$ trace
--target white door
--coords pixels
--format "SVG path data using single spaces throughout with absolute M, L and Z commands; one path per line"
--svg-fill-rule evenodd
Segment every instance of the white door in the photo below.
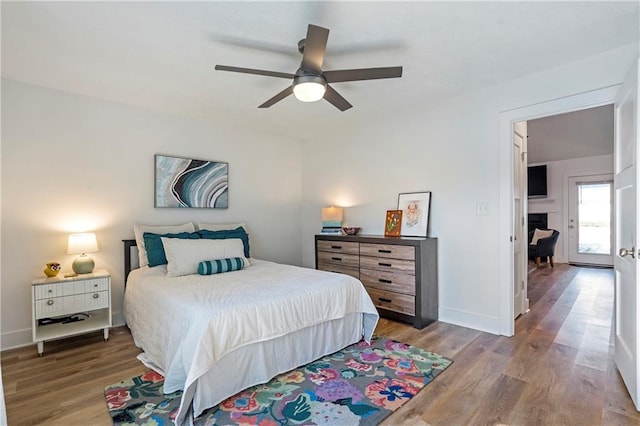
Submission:
M 637 258 L 638 250 L 639 212 L 637 207 L 638 191 L 638 127 L 640 111 L 638 109 L 638 62 L 637 60 L 616 97 L 615 108 L 616 133 L 615 144 L 615 174 L 614 178 L 616 213 L 616 249 L 614 258 L 615 278 L 615 361 L 636 408 L 640 410 L 639 399 L 639 381 L 638 345 L 639 341 L 638 314 L 639 298 L 638 285 L 638 271 L 640 263 Z
M 608 266 L 613 266 L 613 243 L 614 239 L 613 218 L 613 174 L 570 177 L 568 181 L 569 204 L 568 245 L 568 260 L 570 264 L 578 264 Z
M 513 219 L 514 227 L 513 231 L 514 239 L 514 275 L 513 279 L 514 293 L 514 319 L 528 310 L 527 287 L 527 279 L 528 235 L 526 229 L 527 224 L 525 218 L 527 215 L 527 164 L 526 155 L 527 143 L 526 139 L 527 131 L 526 122 L 518 122 L 514 124 L 513 143 L 513 188 L 514 198 L 513 203 L 514 221 Z

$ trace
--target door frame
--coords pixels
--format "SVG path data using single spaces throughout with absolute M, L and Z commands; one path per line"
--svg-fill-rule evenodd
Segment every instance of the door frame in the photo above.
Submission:
M 538 103 L 511 110 L 505 111 L 499 114 L 499 136 L 500 144 L 499 151 L 500 161 L 499 234 L 499 264 L 507 266 L 499 269 L 499 285 L 500 289 L 499 304 L 500 308 L 499 331 L 501 335 L 513 336 L 515 330 L 513 281 L 514 273 L 514 246 L 512 241 L 513 223 L 513 144 L 512 140 L 515 122 L 524 121 L 597 107 L 614 103 L 616 93 L 621 84 L 617 84 L 595 90 Z

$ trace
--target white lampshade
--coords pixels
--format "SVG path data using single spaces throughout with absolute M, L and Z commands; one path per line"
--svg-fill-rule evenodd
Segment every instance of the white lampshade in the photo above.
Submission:
M 297 77 L 294 82 L 293 91 L 296 98 L 303 102 L 314 102 L 323 98 L 326 90 L 326 84 L 323 78 L 318 76 L 305 76 L 301 77 Z
M 333 207 L 322 208 L 322 221 L 336 221 L 341 222 L 343 219 L 343 207 L 335 207 L 331 206 Z
M 97 252 L 99 250 L 95 233 L 78 233 L 76 234 L 70 234 L 68 240 L 68 245 L 67 254 L 81 254 Z

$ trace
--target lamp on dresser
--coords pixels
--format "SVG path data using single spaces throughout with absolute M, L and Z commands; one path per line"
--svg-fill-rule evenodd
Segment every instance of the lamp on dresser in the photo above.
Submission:
M 75 234 L 70 234 L 68 240 L 68 245 L 67 254 L 81 254 L 73 262 L 72 266 L 73 270 L 76 274 L 87 274 L 93 272 L 95 265 L 94 260 L 85 254 L 99 251 L 95 233 L 77 233 Z

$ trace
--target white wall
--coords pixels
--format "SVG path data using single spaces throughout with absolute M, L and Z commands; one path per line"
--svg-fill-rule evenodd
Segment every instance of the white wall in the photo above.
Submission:
M 101 251 L 92 255 L 98 268 L 107 268 L 112 274 L 112 298 L 115 322 L 122 322 L 123 278 L 122 239 L 133 238 L 133 223 L 162 224 L 192 222 L 246 222 L 250 232 L 252 255 L 259 258 L 301 265 L 300 243 L 301 151 L 298 141 L 286 141 L 229 123 L 215 123 L 166 115 L 124 105 L 34 86 L 5 79 L 2 83 L 2 275 L 1 301 L 2 349 L 31 342 L 30 282 L 41 275 L 46 261 L 61 261 L 65 270 L 70 270 L 74 256 L 66 255 L 67 233 L 94 229 Z M 157 153 L 229 162 L 229 209 L 154 209 L 154 157 Z
M 500 259 L 498 233 L 500 216 L 511 217 L 499 211 L 500 195 L 500 174 L 499 117 L 502 112 L 620 83 L 638 52 L 638 45 L 634 44 L 552 70 L 474 92 L 439 104 L 431 104 L 428 99 L 413 113 L 401 118 L 373 117 L 367 123 L 354 123 L 353 129 L 323 138 L 322 143 L 311 140 L 303 144 L 303 264 L 313 266 L 313 236 L 320 227 L 320 207 L 332 204 L 350 206 L 345 212 L 346 222 L 354 226 L 363 226 L 363 233 L 382 234 L 385 210 L 396 207 L 398 192 L 432 190 L 431 235 L 439 238 L 439 310 L 440 320 L 496 333 L 500 331 L 500 299 L 499 271 L 508 267 L 509 258 Z M 489 215 L 476 215 L 476 206 L 479 202 L 488 204 Z M 327 160 L 327 153 L 339 153 L 336 161 Z
M 569 207 L 568 192 L 568 181 L 570 177 L 606 174 L 613 173 L 614 167 L 613 154 L 608 155 L 549 162 L 547 163 L 548 194 L 547 198 L 528 200 L 529 213 L 548 213 L 548 227 L 559 231 L 560 233 L 555 251 L 554 262 L 559 263 L 568 263 L 568 240 L 567 236 Z

